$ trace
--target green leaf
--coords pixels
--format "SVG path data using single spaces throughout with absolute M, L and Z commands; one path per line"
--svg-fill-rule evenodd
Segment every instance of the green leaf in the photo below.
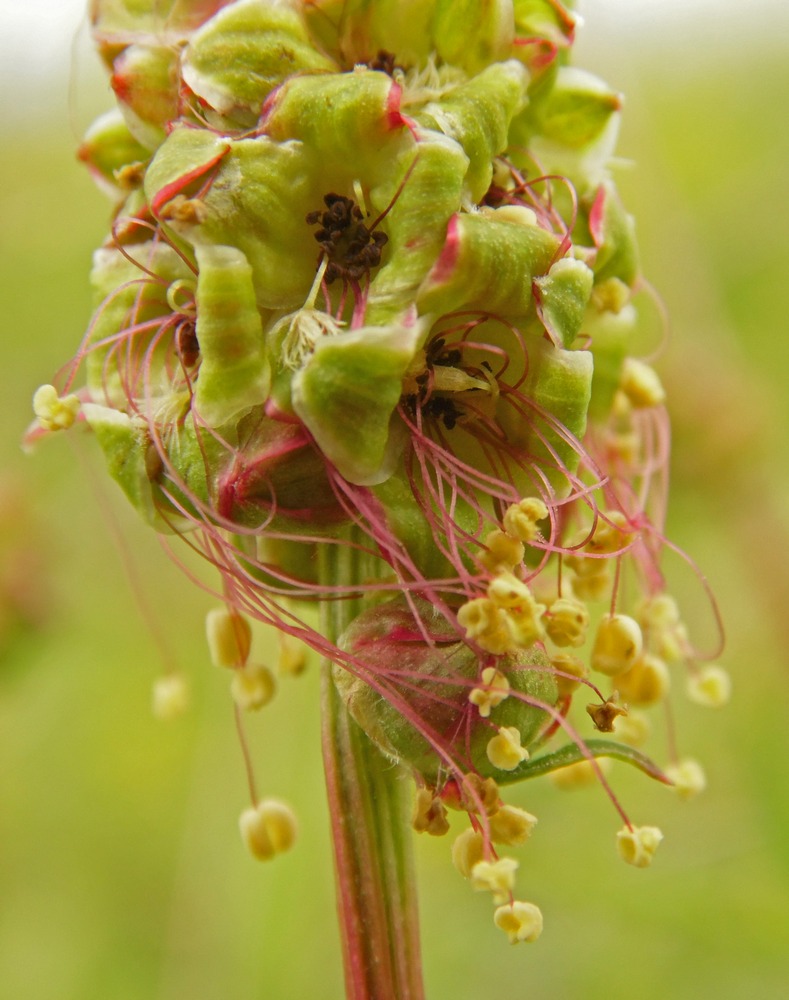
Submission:
M 586 759 L 590 753 L 594 758 L 609 757 L 633 765 L 652 778 L 666 784 L 671 783 L 653 761 L 635 748 L 614 741 L 593 739 L 585 741 L 584 748 L 587 753 L 577 744 L 571 743 L 555 751 L 525 761 L 514 770 L 498 778 L 500 784 L 540 776 Z

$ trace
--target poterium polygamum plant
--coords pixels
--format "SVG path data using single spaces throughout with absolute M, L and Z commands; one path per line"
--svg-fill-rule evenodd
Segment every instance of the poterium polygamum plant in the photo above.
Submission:
M 617 845 L 626 862 L 646 866 L 661 838 L 659 829 L 633 825 L 610 790 L 598 759 L 614 756 L 691 795 L 704 784 L 698 765 L 675 758 L 663 772 L 634 746 L 646 732 L 639 708 L 667 700 L 672 672 L 686 670 L 692 697 L 709 705 L 726 701 L 728 681 L 719 667 L 702 666 L 660 572 L 669 441 L 663 389 L 651 366 L 634 356 L 645 295 L 630 217 L 622 206 L 609 169 L 620 113 L 621 97 L 595 76 L 567 65 L 576 18 L 556 0 L 379 0 L 156 2 L 93 1 L 91 21 L 120 106 L 90 129 L 79 154 L 117 204 L 110 235 L 94 257 L 95 313 L 82 346 L 58 388 L 42 387 L 34 400 L 41 433 L 76 423 L 94 432 L 112 475 L 156 531 L 178 535 L 218 568 L 224 605 L 208 622 L 213 658 L 234 670 L 233 694 L 241 708 L 259 708 L 273 693 L 271 674 L 249 663 L 249 618 L 271 624 L 327 659 L 325 749 L 343 907 L 354 906 L 343 866 L 349 862 L 341 822 L 349 777 L 381 754 L 415 779 L 415 829 L 439 836 L 448 830 L 447 807 L 469 816 L 452 852 L 459 871 L 494 897 L 496 922 L 514 943 L 539 936 L 540 910 L 518 899 L 509 849 L 525 842 L 536 819 L 502 800 L 501 785 L 553 772 L 562 784 L 589 777 L 603 785 L 622 820 Z M 255 801 L 241 828 L 256 854 L 267 857 L 293 840 L 286 808 Z M 320 605 L 321 627 L 301 608 Z

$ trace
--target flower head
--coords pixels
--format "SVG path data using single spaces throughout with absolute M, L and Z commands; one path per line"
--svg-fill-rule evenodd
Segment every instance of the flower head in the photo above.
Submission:
M 157 531 L 177 535 L 218 569 L 225 606 L 209 614 L 207 634 L 212 661 L 233 671 L 232 693 L 238 708 L 260 708 L 274 693 L 272 672 L 249 661 L 253 619 L 273 626 L 332 661 L 335 688 L 353 719 L 385 756 L 413 772 L 419 788 L 412 824 L 433 835 L 447 831 L 446 804 L 465 809 L 472 824 L 453 851 L 460 870 L 505 902 L 517 863 L 496 857 L 494 843 L 525 843 L 535 818 L 502 801 L 498 785 L 555 771 L 566 784 L 583 777 L 603 784 L 626 822 L 619 849 L 635 865 L 648 863 L 660 837 L 628 822 L 596 759 L 614 755 L 665 781 L 650 760 L 623 742 L 587 738 L 572 697 L 583 686 L 592 692 L 591 724 L 604 734 L 627 709 L 599 690 L 588 669 L 612 679 L 623 701 L 649 705 L 669 697 L 669 669 L 689 667 L 692 699 L 721 705 L 729 694 L 720 668 L 702 668 L 660 571 L 668 455 L 665 391 L 653 369 L 632 355 L 644 296 L 632 221 L 620 200 L 610 167 L 621 108 L 620 96 L 601 80 L 567 64 L 577 18 L 557 0 L 520 4 L 411 1 L 405 18 L 391 2 L 232 0 L 175 4 L 162 22 L 159 3 L 93 0 L 91 20 L 120 108 L 90 129 L 79 154 L 117 203 L 111 233 L 94 257 L 95 314 L 61 387 L 44 386 L 35 394 L 36 436 L 75 425 L 90 428 L 128 499 Z M 242 815 L 242 836 L 256 857 L 268 857 L 290 847 L 295 829 L 287 807 L 264 800 Z M 543 926 L 538 908 L 509 898 L 494 916 L 512 942 L 536 939 Z M 341 628 L 317 628 L 309 604 L 347 611 Z

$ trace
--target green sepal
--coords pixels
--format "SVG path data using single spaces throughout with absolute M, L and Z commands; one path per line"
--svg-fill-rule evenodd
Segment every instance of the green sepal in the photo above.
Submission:
M 532 90 L 530 103 L 521 117 L 531 133 L 562 146 L 577 150 L 583 150 L 594 144 L 603 134 L 612 116 L 621 109 L 621 96 L 612 90 L 601 80 L 589 72 L 573 67 L 565 66 L 558 69 L 551 88 L 541 88 L 537 94 Z
M 384 72 L 362 71 L 290 77 L 272 98 L 264 123 L 265 133 L 274 140 L 298 139 L 303 143 L 322 171 L 344 171 L 350 178 L 364 178 L 390 168 L 404 139 L 410 144 L 412 139 L 399 112 L 398 88 Z
M 592 270 L 581 261 L 573 258 L 562 258 L 552 265 L 547 274 L 534 279 L 540 299 L 540 313 L 543 323 L 556 344 L 566 347 L 571 346 L 582 325 L 586 308 L 592 291 L 594 276 Z
M 259 308 L 289 311 L 301 306 L 311 286 L 318 249 L 304 218 L 309 211 L 320 206 L 320 190 L 315 187 L 314 166 L 299 142 L 276 143 L 266 136 L 240 140 L 225 139 L 186 127 L 174 130 L 157 153 L 149 169 L 145 187 L 155 211 L 178 193 L 203 188 L 204 219 L 197 225 L 167 221 L 165 228 L 189 243 L 214 243 L 239 248 L 250 264 Z
M 114 61 L 112 84 L 122 112 L 130 130 L 136 139 L 150 151 L 154 151 L 164 141 L 167 125 L 178 116 L 180 78 L 179 73 L 179 52 L 169 47 L 135 44 L 125 49 Z
M 158 215 L 162 208 L 178 195 L 191 196 L 206 185 L 218 163 L 228 154 L 231 147 L 230 141 L 209 131 L 184 125 L 176 126 L 156 152 L 145 175 L 144 190 L 154 215 Z M 178 232 L 174 223 L 169 222 L 168 227 Z
M 161 534 L 183 529 L 188 522 L 173 510 L 163 517 L 148 472 L 149 450 L 152 446 L 145 420 L 132 418 L 127 414 L 105 406 L 87 402 L 82 404 L 82 411 L 103 452 L 108 472 L 121 488 L 132 505 L 146 522 Z
M 436 544 L 435 530 L 417 501 L 410 483 L 402 470 L 398 470 L 382 483 L 375 486 L 371 490 L 381 505 L 383 518 L 389 531 L 402 543 L 423 579 L 438 581 L 457 577 L 457 570 Z M 452 521 L 459 530 L 472 534 L 477 525 L 478 514 L 465 499 L 459 496 L 453 503 Z
M 114 174 L 123 167 L 132 164 L 145 162 L 149 157 L 149 152 L 132 134 L 121 112 L 117 109 L 112 109 L 99 117 L 86 132 L 78 151 L 78 158 L 86 164 L 93 177 L 102 187 L 117 195 L 120 189 Z
M 670 784 L 669 780 L 651 759 L 633 747 L 613 741 L 596 739 L 584 741 L 585 754 L 579 745 L 572 743 L 552 752 L 525 761 L 512 771 L 499 778 L 499 783 L 506 783 L 541 776 L 588 758 L 589 753 L 595 758 L 607 757 L 625 762 L 634 766 L 650 777 L 665 784 Z
M 238 423 L 222 429 L 227 440 L 223 451 L 211 464 L 211 475 L 217 508 L 221 516 L 240 526 L 261 531 L 261 537 L 281 533 L 286 536 L 311 535 L 334 531 L 339 523 L 347 520 L 347 514 L 337 498 L 328 479 L 326 463 L 300 422 L 270 418 L 260 407 L 249 411 Z
M 224 6 L 235 0 L 90 0 L 90 16 L 93 33 L 101 49 L 111 51 L 139 40 L 154 37 L 163 44 L 176 44 L 181 41 Z
M 581 442 L 585 433 L 593 373 L 593 358 L 590 352 L 559 349 L 543 339 L 529 339 L 527 346 L 528 367 L 525 378 L 518 391 L 535 405 L 528 420 L 518 408 L 498 406 L 497 419 L 509 442 L 523 451 L 531 463 L 539 467 L 559 496 L 567 495 L 571 487 L 567 477 L 577 472 L 582 452 Z
M 510 211 L 506 208 L 487 213 L 459 214 L 450 219 L 444 246 L 440 256 L 420 287 L 417 301 L 421 312 L 430 312 L 439 315 L 464 309 L 477 309 L 511 317 L 525 316 L 533 310 L 532 279 L 547 272 L 559 244 L 557 237 L 538 226 L 509 221 L 499 221 Z
M 392 438 L 395 410 L 402 394 L 402 380 L 424 338 L 424 323 L 416 323 L 409 327 L 395 324 L 387 327 L 365 327 L 320 340 L 303 367 L 294 377 L 292 387 L 292 402 L 295 411 L 307 427 L 325 456 L 348 481 L 361 485 L 372 485 L 382 482 L 392 473 L 397 457 L 397 440 Z
M 152 242 L 134 246 L 134 260 L 113 247 L 101 248 L 94 253 L 91 281 L 96 309 L 90 328 L 86 361 L 86 383 L 93 397 L 121 409 L 127 408 L 131 391 L 125 366 L 129 345 L 123 344 L 123 334 L 129 330 L 128 337 L 136 355 L 142 358 L 150 341 L 157 336 L 162 324 L 172 317 L 172 311 L 166 300 L 167 286 L 176 280 L 193 281 L 193 275 L 179 255 L 166 243 Z M 148 359 L 149 392 L 154 396 L 170 394 L 171 386 L 165 363 L 167 354 L 172 348 L 172 339 L 158 337 L 158 342 Z M 151 328 L 144 331 L 139 330 L 140 325 L 151 323 Z M 146 272 L 150 272 L 157 277 L 153 280 Z
M 202 27 L 192 38 L 183 58 L 183 78 L 194 93 L 219 115 L 236 125 L 249 126 L 254 124 L 269 93 L 293 73 L 337 70 L 334 62 L 315 50 L 298 9 L 285 5 L 262 4 L 257 0 L 243 0 L 223 10 Z
M 340 0 L 337 21 L 340 25 L 339 48 L 347 60 L 358 63 L 373 59 L 381 49 L 393 53 L 398 64 L 406 68 L 425 63 L 433 47 L 431 32 L 433 11 L 435 0 Z M 314 20 L 316 28 L 325 31 L 326 23 L 333 16 L 325 7 L 331 5 L 321 4 L 322 17 Z M 307 18 L 311 6 L 307 5 Z
M 576 21 L 575 16 L 564 5 L 548 0 L 513 0 L 515 36 L 521 41 L 513 46 L 513 54 L 522 60 L 536 76 L 548 68 L 556 65 L 557 56 L 567 51 L 572 43 Z
M 590 349 L 594 358 L 594 373 L 589 411 L 590 420 L 602 422 L 608 418 L 615 394 L 619 386 L 622 368 L 637 321 L 637 314 L 633 305 L 627 304 L 618 313 L 607 311 L 601 313 L 591 310 L 584 324 L 584 333 L 590 337 Z
M 588 208 L 588 222 L 589 230 L 596 253 L 593 265 L 596 283 L 615 277 L 632 287 L 640 271 L 634 220 L 625 210 L 613 184 L 607 182 L 598 188 Z
M 201 362 L 195 390 L 194 406 L 201 419 L 211 427 L 218 427 L 234 419 L 244 410 L 265 402 L 270 386 L 270 369 L 252 282 L 252 269 L 241 251 L 233 247 L 209 245 L 197 245 L 196 254 L 199 269 L 196 294 L 197 315 L 196 334 L 200 349 Z
M 512 46 L 514 35 L 512 0 L 436 0 L 433 22 L 433 34 L 435 50 L 441 61 L 461 67 L 470 75 L 476 74 L 491 64 L 506 58 Z
M 389 238 L 385 251 L 385 262 L 373 277 L 367 299 L 366 322 L 371 325 L 384 325 L 397 319 L 416 298 L 418 288 L 442 250 L 447 221 L 460 208 L 464 179 L 470 162 L 458 143 L 442 135 L 424 131 L 417 133 L 417 144 L 404 149 L 383 180 L 369 192 L 374 211 L 381 212 L 392 205 L 382 225 Z
M 523 66 L 514 59 L 488 67 L 468 82 L 457 87 L 439 101 L 427 103 L 415 117 L 420 124 L 435 129 L 456 140 L 469 158 L 469 167 L 465 182 L 468 198 L 475 204 L 482 200 L 491 183 L 494 158 L 505 150 L 511 120 L 523 105 L 529 78 Z

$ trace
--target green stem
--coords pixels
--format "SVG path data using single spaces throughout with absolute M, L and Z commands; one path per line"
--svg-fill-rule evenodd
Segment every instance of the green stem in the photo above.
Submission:
M 325 663 L 322 684 L 323 752 L 334 845 L 338 906 L 348 1000 L 423 1000 L 417 904 L 413 867 L 406 778 L 401 769 L 382 755 L 348 714 L 334 684 L 331 663 Z M 358 551 L 349 546 L 324 544 L 321 559 L 322 583 L 347 586 L 364 580 Z M 360 600 L 326 601 L 322 607 L 322 626 L 326 638 L 335 641 L 362 606 Z

